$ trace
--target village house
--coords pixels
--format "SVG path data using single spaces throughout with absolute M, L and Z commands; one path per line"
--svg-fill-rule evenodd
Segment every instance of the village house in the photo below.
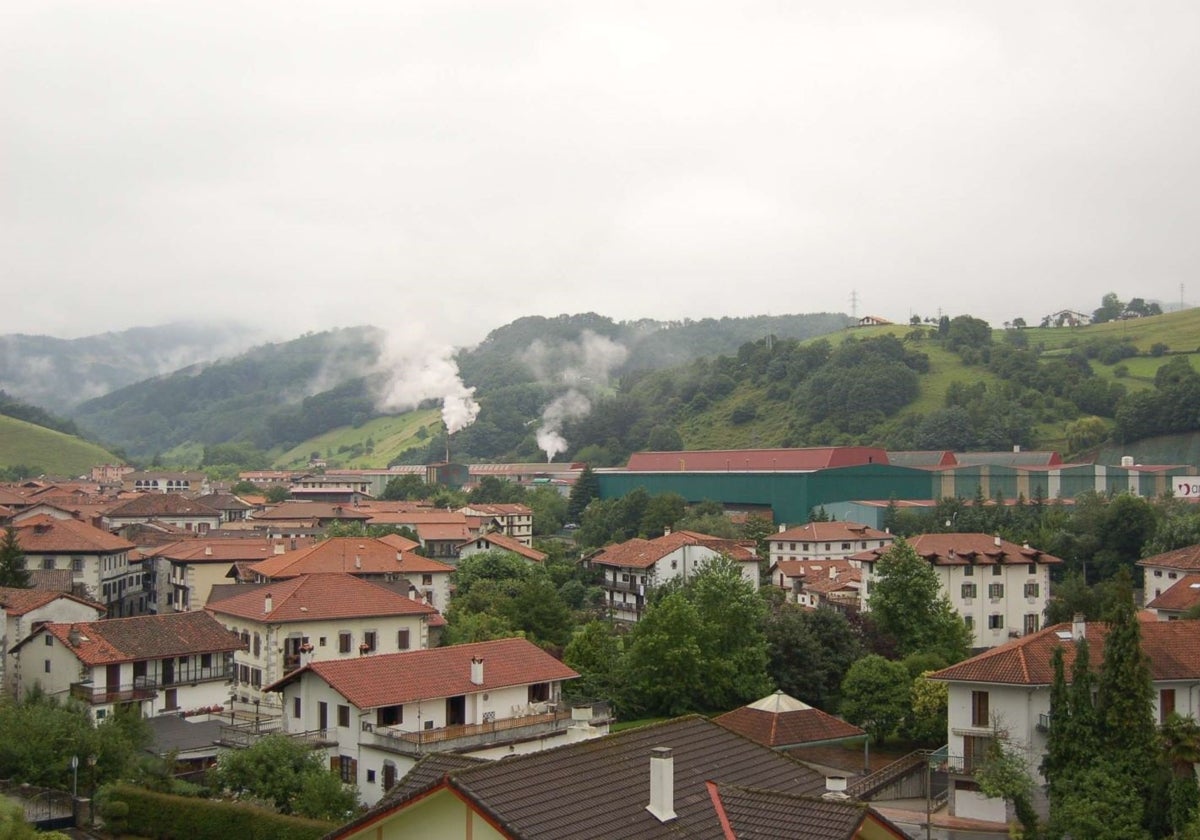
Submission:
M 1188 615 L 1200 605 L 1200 574 L 1185 574 L 1160 595 L 1154 598 L 1146 605 L 1146 609 L 1152 611 L 1160 621 L 1169 620 L 1177 620 Z
M 233 671 L 233 654 L 243 643 L 206 613 L 197 612 L 42 625 L 14 647 L 14 693 L 22 698 L 36 686 L 53 698 L 81 700 L 95 721 L 102 720 L 120 706 L 136 708 L 144 717 L 163 712 L 209 709 L 223 706 L 228 700 Z
M 94 603 L 65 592 L 7 587 L 0 587 L 0 686 L 9 697 L 16 697 L 16 688 L 13 664 L 16 656 L 10 652 L 10 648 L 30 634 L 37 625 L 56 622 L 95 621 L 104 617 L 106 610 L 104 604 Z
M 166 492 L 162 493 L 145 493 L 110 507 L 104 515 L 104 521 L 107 528 L 116 531 L 126 526 L 142 524 L 153 521 L 164 522 L 191 532 L 202 534 L 220 527 L 222 520 L 220 512 L 203 503 L 177 493 Z
M 140 557 L 134 555 L 134 545 L 106 531 L 73 519 L 61 519 L 43 515 L 21 522 L 16 528 L 17 537 L 24 554 L 24 565 L 27 570 L 70 572 L 73 593 L 90 601 L 104 604 L 110 618 L 144 614 L 148 611 L 143 584 L 143 571 Z
M 496 532 L 481 534 L 481 535 L 456 547 L 456 553 L 459 559 L 469 557 L 474 554 L 495 550 L 515 554 L 532 563 L 543 563 L 547 557 L 545 553 L 537 550 L 509 536 Z
M 123 474 L 121 480 L 123 489 L 130 491 L 157 493 L 180 493 L 207 492 L 207 476 L 201 471 L 131 471 Z
M 689 579 L 703 563 L 724 555 L 739 564 L 744 579 L 757 589 L 759 584 L 758 558 L 755 553 L 753 541 L 734 541 L 688 531 L 678 531 L 650 540 L 637 538 L 606 547 L 585 558 L 588 568 L 599 568 L 603 574 L 600 584 L 605 593 L 605 600 L 612 618 L 624 621 L 638 621 L 645 610 L 647 593 L 652 587 L 676 578 Z
M 843 612 L 858 611 L 861 605 L 861 570 L 849 560 L 841 559 L 825 560 L 780 560 L 769 569 L 769 577 L 773 585 L 784 590 L 788 601 L 810 608 L 826 606 Z
M 777 690 L 773 694 L 713 718 L 714 722 L 772 749 L 785 751 L 835 744 L 863 743 L 865 752 L 867 735 L 862 729 Z
M 533 528 L 532 510 L 526 504 L 506 504 L 494 503 L 490 504 L 476 503 L 459 509 L 460 512 L 468 516 L 477 516 L 485 518 L 490 522 L 486 530 L 498 532 L 527 546 L 532 546 Z
M 785 561 L 844 559 L 868 550 L 885 549 L 893 543 L 894 537 L 890 533 L 852 522 L 810 522 L 805 525 L 786 529 L 781 526 L 779 532 L 769 537 L 769 563 L 773 565 Z
M 262 531 L 270 538 L 289 538 L 295 536 L 312 536 L 319 533 L 331 523 L 366 523 L 371 517 L 370 513 L 348 505 L 309 501 L 286 501 L 254 513 L 245 521 L 249 526 Z
M 1136 566 L 1143 568 L 1143 604 L 1147 605 L 1172 587 L 1181 579 L 1190 574 L 1200 574 L 1200 545 L 1192 545 L 1152 556 L 1137 561 Z
M 1049 567 L 1061 563 L 1060 559 L 1027 545 L 1019 545 L 983 533 L 943 533 L 920 535 L 910 539 L 909 544 L 918 555 L 931 563 L 938 576 L 940 590 L 971 630 L 973 647 L 994 647 L 1011 639 L 1038 632 L 1049 598 Z M 864 609 L 869 609 L 870 588 L 877 579 L 876 566 L 885 550 L 875 549 L 850 557 L 860 564 L 864 578 Z
M 984 798 L 970 774 L 986 759 L 989 746 L 998 733 L 1023 754 L 1028 772 L 1041 784 L 1040 768 L 1050 727 L 1050 686 L 1053 679 L 1052 652 L 1057 646 L 1063 648 L 1065 671 L 1070 674 L 1077 641 L 1086 638 L 1089 649 L 1089 661 L 1094 669 L 1103 661 L 1106 624 L 1078 620 L 1046 628 L 934 673 L 930 678 L 948 683 L 948 746 L 951 775 L 951 813 L 958 816 L 1003 821 L 1007 818 L 1004 800 Z M 1200 624 L 1193 621 L 1150 622 L 1141 622 L 1142 647 L 1149 661 L 1155 701 L 1154 720 L 1159 725 L 1172 713 L 1200 718 Z
M 434 752 L 453 752 L 495 759 L 598 736 L 607 731 L 607 717 L 593 724 L 594 711 L 590 706 L 574 711 L 559 704 L 563 682 L 579 674 L 525 639 L 508 639 L 334 661 L 313 661 L 264 689 L 281 695 L 284 732 L 322 732 L 337 745 L 331 751 L 331 764 L 347 783 L 358 784 L 364 803 L 374 805 L 422 756 Z
M 428 647 L 430 619 L 440 618 L 434 608 L 409 598 L 406 593 L 347 574 L 308 574 L 256 585 L 234 584 L 213 588 L 205 610 L 244 641 L 244 648 L 235 655 L 234 695 L 241 704 L 265 705 L 264 713 L 277 716 L 279 695 L 266 693 L 262 688 L 307 663 L 356 658 Z
M 818 772 L 697 715 L 625 730 L 596 740 L 477 765 L 455 757 L 434 756 L 424 759 L 381 804 L 328 835 L 327 840 L 390 840 L 403 837 L 436 837 L 448 840 L 666 840 L 670 838 L 787 838 L 791 840 L 902 840 L 908 835 L 870 806 L 827 791 L 827 783 Z

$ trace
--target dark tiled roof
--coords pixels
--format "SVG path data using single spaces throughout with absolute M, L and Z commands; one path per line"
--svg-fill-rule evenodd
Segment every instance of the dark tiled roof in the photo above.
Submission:
M 139 517 L 184 516 L 219 518 L 219 512 L 206 504 L 179 494 L 169 493 L 145 493 L 118 505 L 110 509 L 106 515 L 110 518 Z
M 179 656 L 209 652 L 220 652 L 244 649 L 246 645 L 206 612 L 191 612 L 141 616 L 90 622 L 56 623 L 46 625 L 44 629 L 75 654 L 80 661 L 89 666 Z
M 576 840 L 610 838 L 629 840 L 672 837 L 723 838 L 724 834 L 705 785 L 709 781 L 815 796 L 824 791 L 824 778 L 807 767 L 697 716 L 624 731 L 597 739 L 506 760 L 452 774 L 450 783 L 493 815 L 515 836 L 527 840 Z M 651 750 L 662 746 L 673 749 L 676 820 L 663 823 L 647 811 Z
M 907 838 L 901 830 L 871 810 L 868 804 L 848 801 L 833 801 L 811 796 L 801 796 L 773 791 L 709 782 L 707 787 L 714 804 L 725 816 L 734 837 L 746 840 L 852 840 L 865 821 L 872 820 L 891 833 L 880 832 L 880 837 Z
M 1022 546 L 984 533 L 940 533 L 919 535 L 908 539 L 908 543 L 916 553 L 935 565 L 947 566 L 987 565 L 1059 564 L 1061 559 L 1027 546 Z M 889 548 L 875 549 L 853 555 L 849 559 L 865 562 L 876 562 Z
M 430 789 L 442 781 L 449 773 L 487 763 L 487 759 L 451 753 L 435 753 L 421 758 L 372 810 L 377 811 L 385 809 Z

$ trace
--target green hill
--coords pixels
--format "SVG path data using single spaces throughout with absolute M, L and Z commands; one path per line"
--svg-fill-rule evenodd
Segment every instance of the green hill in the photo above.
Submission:
M 85 474 L 95 465 L 119 461 L 116 456 L 99 446 L 69 435 L 5 416 L 0 416 L 0 468 L 25 467 L 31 475 L 43 474 L 62 476 L 76 476 Z
M 276 467 L 282 469 L 302 469 L 314 453 L 327 460 L 329 466 L 340 468 L 384 468 L 400 454 L 410 449 L 423 446 L 431 438 L 439 435 L 442 427 L 439 410 L 426 409 L 403 414 L 377 417 L 357 427 L 349 426 L 340 427 L 310 439 L 276 457 L 274 461 Z

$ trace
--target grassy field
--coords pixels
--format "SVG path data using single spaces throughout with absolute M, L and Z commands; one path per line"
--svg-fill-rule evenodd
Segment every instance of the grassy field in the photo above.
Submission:
M 116 456 L 99 446 L 74 437 L 5 416 L 0 416 L 0 466 L 6 467 L 22 465 L 34 468 L 40 473 L 59 476 L 78 476 L 88 473 L 92 466 L 117 461 Z
M 275 457 L 275 466 L 279 468 L 303 468 L 314 451 L 329 459 L 330 463 L 343 468 L 382 468 L 403 451 L 425 445 L 428 438 L 441 433 L 440 411 L 435 408 L 398 415 L 391 415 L 375 418 L 359 427 L 340 427 L 308 440 Z M 353 454 L 352 450 L 366 447 L 369 438 L 374 443 L 371 453 Z M 425 429 L 425 437 L 421 436 L 421 429 Z

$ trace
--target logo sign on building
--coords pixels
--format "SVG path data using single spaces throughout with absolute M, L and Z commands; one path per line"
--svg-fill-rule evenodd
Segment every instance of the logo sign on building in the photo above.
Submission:
M 1173 492 L 1175 497 L 1192 500 L 1200 500 L 1200 476 L 1177 476 L 1173 478 Z

